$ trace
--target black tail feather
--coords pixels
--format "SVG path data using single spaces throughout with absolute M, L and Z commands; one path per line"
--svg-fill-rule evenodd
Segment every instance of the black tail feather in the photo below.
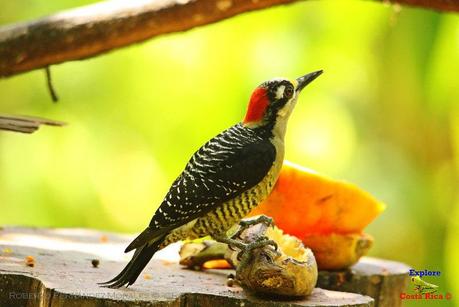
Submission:
M 142 271 L 146 266 L 149 262 L 153 256 L 159 249 L 160 244 L 163 242 L 164 236 L 158 240 L 151 244 L 148 244 L 138 248 L 135 252 L 132 258 L 123 270 L 116 276 L 112 279 L 106 282 L 99 283 L 102 287 L 115 288 L 119 288 L 123 286 L 130 286 L 135 282 Z

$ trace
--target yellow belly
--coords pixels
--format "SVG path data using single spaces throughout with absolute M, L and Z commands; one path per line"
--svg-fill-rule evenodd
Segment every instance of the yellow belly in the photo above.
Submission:
M 260 183 L 243 193 L 238 197 L 222 204 L 222 205 L 202 217 L 196 219 L 172 231 L 164 240 L 162 247 L 166 246 L 171 243 L 181 240 L 188 239 L 195 239 L 209 235 L 214 236 L 224 235 L 232 226 L 236 224 L 250 212 L 256 206 L 269 196 L 278 178 L 283 163 L 284 155 L 284 148 L 283 135 L 275 136 L 272 140 L 273 144 L 276 148 L 276 158 L 270 170 Z
M 236 198 L 224 203 L 215 210 L 210 212 L 206 215 L 198 219 L 191 230 L 191 236 L 200 237 L 207 235 L 222 235 L 229 229 L 243 218 L 255 207 L 265 199 L 271 192 L 274 185 L 277 180 L 278 174 L 275 174 L 273 168 L 259 184 L 243 193 Z
M 250 212 L 255 207 L 265 199 L 270 194 L 279 175 L 280 167 L 275 163 L 271 169 L 261 182 L 252 188 L 243 193 L 236 198 L 224 203 L 214 210 L 202 217 L 196 219 L 172 231 L 165 239 L 163 246 L 180 240 L 189 239 L 195 239 L 209 235 L 213 236 L 224 235 L 232 226 L 236 224 Z

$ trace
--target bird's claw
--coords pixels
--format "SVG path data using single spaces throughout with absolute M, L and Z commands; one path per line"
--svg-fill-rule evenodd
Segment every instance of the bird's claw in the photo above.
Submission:
M 241 237 L 242 232 L 243 232 L 250 226 L 260 224 L 264 224 L 268 227 L 273 226 L 274 224 L 273 219 L 265 215 L 261 215 L 256 218 L 244 220 L 239 221 L 239 228 L 237 231 L 231 238 L 236 238 L 240 239 Z
M 275 241 L 270 239 L 266 236 L 261 236 L 256 239 L 256 242 L 261 242 L 262 245 L 259 247 L 267 246 L 265 245 L 269 245 L 273 246 L 274 250 L 277 251 L 278 251 L 278 245 Z
M 274 250 L 277 251 L 278 249 L 278 245 L 275 241 L 268 238 L 264 236 L 257 238 L 255 242 L 250 243 L 246 244 L 245 245 L 237 255 L 237 259 L 242 262 L 243 257 L 246 255 L 251 255 L 252 251 L 255 249 L 261 248 L 267 245 L 269 245 L 273 246 Z

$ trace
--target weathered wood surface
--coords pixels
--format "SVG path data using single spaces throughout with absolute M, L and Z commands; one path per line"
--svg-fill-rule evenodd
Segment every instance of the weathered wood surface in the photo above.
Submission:
M 354 306 L 374 306 L 374 300 L 367 296 L 352 293 L 332 291 L 316 288 L 311 296 L 304 300 L 288 301 L 278 301 L 250 296 L 237 286 L 230 287 L 226 286 L 226 276 L 230 271 L 211 270 L 204 272 L 197 272 L 183 269 L 176 263 L 157 259 L 151 262 L 136 284 L 130 288 L 113 290 L 99 287 L 96 282 L 106 281 L 118 273 L 130 256 L 121 252 L 132 237 L 89 230 L 71 229 L 2 228 L 0 232 L 0 306 L 178 306 Z M 27 256 L 34 256 L 34 267 L 27 266 L 25 260 Z M 96 269 L 91 262 L 95 258 L 100 262 Z M 333 280 L 333 275 L 341 273 L 330 273 L 328 280 Z M 353 277 L 345 279 L 349 282 L 360 278 Z M 391 275 L 391 268 L 387 267 L 386 275 Z M 361 270 L 357 265 L 356 275 Z M 399 293 L 402 289 L 391 289 Z M 361 269 L 366 271 L 365 264 Z M 366 273 L 361 276 L 372 276 Z M 352 290 L 356 288 L 345 286 Z
M 363 257 L 358 263 L 347 270 L 341 271 L 319 271 L 318 286 L 325 289 L 343 291 L 362 294 L 372 297 L 375 301 L 375 306 L 382 307 L 395 307 L 402 306 L 402 302 L 400 298 L 400 293 L 407 288 L 409 282 L 409 278 L 408 274 L 410 267 L 404 264 L 396 262 L 367 257 Z

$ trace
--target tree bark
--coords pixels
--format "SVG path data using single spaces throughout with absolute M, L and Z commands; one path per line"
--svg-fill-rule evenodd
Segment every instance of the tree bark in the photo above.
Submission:
M 63 122 L 57 121 L 43 118 L 27 116 L 7 115 L 0 114 L 0 130 L 4 130 L 9 131 L 25 133 L 32 133 L 39 129 L 39 127 L 43 125 L 54 126 L 63 126 L 66 124 Z
M 6 77 L 55 64 L 92 57 L 111 50 L 144 41 L 150 38 L 163 34 L 187 30 L 197 26 L 213 23 L 242 13 L 278 5 L 296 2 L 300 0 L 159 0 L 153 1 L 143 0 L 133 1 L 111 0 L 70 10 L 29 22 L 10 25 L 0 28 L 0 77 Z M 383 0 L 381 1 L 419 6 L 444 11 L 459 11 L 459 1 L 451 0 L 401 0 L 391 1 Z

